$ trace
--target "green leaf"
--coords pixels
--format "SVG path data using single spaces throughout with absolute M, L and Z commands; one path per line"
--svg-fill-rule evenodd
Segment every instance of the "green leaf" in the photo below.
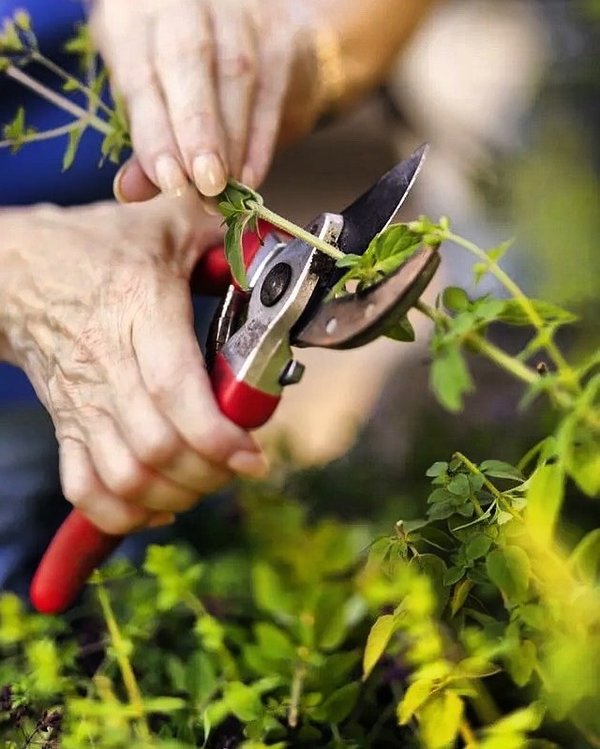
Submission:
M 366 644 L 363 659 L 363 680 L 367 679 L 385 651 L 389 642 L 397 627 L 395 615 L 387 614 L 381 616 L 376 620 L 369 633 Z
M 464 708 L 464 704 L 460 697 L 453 691 L 447 690 L 442 693 L 434 696 L 425 702 L 419 713 L 419 735 L 425 749 L 449 749 L 454 746 L 459 730 Z
M 3 138 L 11 142 L 11 152 L 16 153 L 26 141 L 28 136 L 36 132 L 36 129 L 26 124 L 25 117 L 25 108 L 19 107 L 15 115 L 14 119 L 3 127 Z
M 464 579 L 454 587 L 451 603 L 451 617 L 454 617 L 462 607 L 467 599 L 468 595 L 474 584 L 470 579 Z
M 471 538 L 467 543 L 465 547 L 465 555 L 469 561 L 473 561 L 487 554 L 492 544 L 492 539 L 483 533 L 478 533 Z
M 545 710 L 541 702 L 535 702 L 527 707 L 513 712 L 498 720 L 486 729 L 496 734 L 511 733 L 525 733 L 537 730 L 540 726 L 544 716 Z
M 526 495 L 527 506 L 526 517 L 530 531 L 539 542 L 545 544 L 552 539 L 562 504 L 564 493 L 564 471 L 561 462 L 541 463 L 528 481 L 528 487 Z
M 171 713 L 180 710 L 185 709 L 187 705 L 186 701 L 180 698 L 166 696 L 168 697 L 158 697 L 143 700 L 145 709 L 148 713 Z
M 569 558 L 569 564 L 582 580 L 590 585 L 595 585 L 600 577 L 600 529 L 595 529 L 590 532 L 580 541 L 571 554 Z
M 332 724 L 339 724 L 345 720 L 349 715 L 357 702 L 360 690 L 360 683 L 355 681 L 345 685 L 335 691 L 327 698 L 323 704 L 317 706 L 313 711 L 313 716 L 316 720 Z
M 65 171 L 71 167 L 74 161 L 77 151 L 84 129 L 83 127 L 79 127 L 70 131 L 68 135 L 68 145 L 63 157 L 62 171 Z
M 541 319 L 546 323 L 551 323 L 555 325 L 561 325 L 573 323 L 577 320 L 576 316 L 556 305 L 542 300 L 533 299 L 529 299 L 529 301 Z M 512 299 L 504 301 L 504 307 L 502 311 L 498 316 L 498 320 L 505 323 L 516 326 L 532 324 L 529 316 L 522 306 L 517 300 Z
M 462 353 L 455 347 L 446 347 L 436 355 L 432 364 L 430 374 L 430 383 L 433 391 L 442 405 L 452 412 L 459 412 L 462 408 L 464 395 L 473 391 L 473 385 L 471 377 Z
M 397 708 L 397 717 L 400 725 L 406 725 L 415 714 L 436 690 L 436 680 L 428 678 L 422 678 L 410 684 Z
M 252 578 L 255 603 L 259 608 L 269 612 L 278 618 L 283 614 L 291 614 L 296 610 L 297 602 L 296 597 L 274 567 L 263 561 L 259 561 L 252 567 Z
M 447 569 L 445 563 L 441 558 L 434 554 L 425 553 L 414 557 L 410 562 L 410 567 L 416 567 L 421 573 L 426 575 L 430 582 L 435 599 L 435 608 L 438 615 L 443 611 L 449 598 L 450 593 L 444 582 Z
M 463 473 L 459 473 L 453 477 L 446 487 L 448 492 L 449 492 L 465 499 L 469 497 L 471 493 L 471 487 L 467 476 Z
M 446 474 L 448 470 L 448 463 L 446 462 L 437 461 L 428 469 L 425 475 L 429 477 L 436 477 L 441 476 Z
M 530 640 L 524 640 L 520 642 L 518 640 L 507 652 L 505 658 L 507 670 L 516 685 L 523 688 L 530 680 L 537 662 L 537 650 L 535 644 Z
M 253 688 L 241 682 L 232 681 L 224 685 L 223 692 L 223 698 L 231 712 L 241 721 L 246 722 L 259 719 L 264 713 L 264 707 L 258 694 Z
M 388 324 L 382 334 L 389 338 L 401 342 L 411 342 L 415 341 L 415 331 L 408 317 L 404 316 L 399 321 Z
M 498 478 L 511 479 L 517 481 L 523 481 L 524 478 L 521 472 L 513 466 L 503 461 L 493 460 L 485 460 L 478 466 L 480 471 L 488 476 Z
M 514 545 L 509 545 L 502 549 L 495 549 L 487 555 L 486 568 L 490 579 L 503 593 L 511 603 L 519 603 L 525 599 L 528 589 L 531 572 L 531 566 L 529 558 L 523 549 Z
M 460 566 L 453 566 L 448 568 L 445 574 L 443 579 L 444 585 L 449 586 L 453 585 L 457 582 L 463 577 L 465 573 L 465 569 Z
M 470 301 L 468 296 L 464 289 L 457 287 L 447 287 L 442 294 L 442 302 L 447 309 L 451 311 L 462 311 L 468 308 Z

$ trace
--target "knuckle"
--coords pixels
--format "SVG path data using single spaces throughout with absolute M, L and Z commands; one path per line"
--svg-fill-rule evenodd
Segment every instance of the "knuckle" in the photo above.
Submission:
M 143 525 L 147 514 L 143 511 L 134 511 L 124 510 L 121 512 L 108 514 L 104 516 L 96 518 L 93 521 L 101 530 L 110 535 L 126 535 Z
M 145 432 L 137 436 L 136 449 L 136 453 L 139 459 L 145 464 L 153 466 L 158 466 L 170 462 L 176 454 L 180 443 L 175 431 L 165 429 L 164 431 Z
M 111 491 L 118 497 L 128 500 L 133 500 L 139 497 L 144 491 L 147 485 L 147 479 L 141 467 L 132 464 L 119 470 L 114 470 L 107 482 Z
M 210 419 L 198 420 L 193 433 L 188 436 L 192 446 L 203 458 L 217 464 L 224 464 L 234 449 L 238 440 L 236 438 L 237 428 L 229 424 L 223 419 Z
M 249 50 L 239 50 L 233 54 L 229 53 L 222 56 L 219 60 L 219 70 L 222 77 L 245 80 L 254 78 L 256 74 L 256 68 L 257 60 L 256 55 Z

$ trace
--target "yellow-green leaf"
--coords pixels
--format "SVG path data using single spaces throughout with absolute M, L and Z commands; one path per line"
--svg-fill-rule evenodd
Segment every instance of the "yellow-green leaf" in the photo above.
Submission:
M 425 702 L 419 713 L 419 734 L 425 749 L 449 749 L 454 746 L 458 734 L 464 707 L 463 701 L 457 694 L 451 691 L 446 691 Z
M 384 652 L 396 628 L 396 623 L 394 615 L 388 614 L 378 618 L 374 624 L 368 636 L 363 659 L 363 679 L 367 679 Z
M 527 504 L 526 516 L 530 531 L 536 540 L 542 544 L 546 544 L 551 541 L 562 504 L 564 492 L 564 471 L 561 462 L 540 464 L 530 479 L 526 496 Z
M 412 683 L 408 688 L 403 698 L 397 707 L 397 717 L 400 725 L 404 725 L 408 723 L 417 710 L 419 710 L 426 701 L 435 691 L 435 680 L 430 678 L 423 678 Z

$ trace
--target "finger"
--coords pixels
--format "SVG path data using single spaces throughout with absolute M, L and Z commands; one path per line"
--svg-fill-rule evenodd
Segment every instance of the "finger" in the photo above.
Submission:
M 173 512 L 181 512 L 189 509 L 198 502 L 198 493 L 177 485 L 153 472 L 142 464 L 135 456 L 119 432 L 110 415 L 99 411 L 93 420 L 83 426 L 87 428 L 86 442 L 94 467 L 101 481 L 115 497 L 146 509 Z
M 160 191 L 158 187 L 151 181 L 143 170 L 139 162 L 136 157 L 131 157 L 119 170 L 115 176 L 113 183 L 113 193 L 118 202 L 122 203 L 137 202 L 142 202 L 150 199 L 156 196 Z
M 204 458 L 212 463 L 246 475 L 263 476 L 267 468 L 265 461 L 252 437 L 223 416 L 218 408 L 193 330 L 193 317 L 190 296 L 185 281 L 180 281 L 169 290 L 162 289 L 161 306 L 152 305 L 133 320 L 132 340 L 142 378 L 150 395 L 161 413 L 165 414 L 188 445 Z
M 65 497 L 97 527 L 106 533 L 113 535 L 124 535 L 145 527 L 156 527 L 169 524 L 174 521 L 173 513 L 155 513 L 126 502 L 110 493 L 102 483 L 93 465 L 88 451 L 83 443 L 71 438 L 66 438 L 60 443 L 59 452 L 61 483 Z
M 190 490 L 196 496 L 213 492 L 220 488 L 230 481 L 232 477 L 231 472 L 212 464 L 193 451 L 182 439 L 173 425 L 169 423 L 159 411 L 146 390 L 135 361 L 121 364 L 117 377 L 109 384 L 114 408 L 113 415 L 121 433 L 127 436 L 128 445 L 142 465 L 179 486 Z
M 173 136 L 167 112 L 151 57 L 148 25 L 150 20 L 146 19 L 136 25 L 126 24 L 127 36 L 112 33 L 107 36 L 110 40 L 103 51 L 107 64 L 111 70 L 111 77 L 116 89 L 123 98 L 127 110 L 133 148 L 140 167 L 149 180 L 164 192 L 176 192 L 185 188 L 188 180 L 184 169 L 179 159 L 178 147 Z
M 169 14 L 163 14 L 158 22 L 153 24 L 153 53 L 156 72 L 168 110 L 170 125 L 187 172 L 203 195 L 216 196 L 226 187 L 227 171 L 225 136 L 223 131 L 214 81 L 215 47 L 209 18 L 203 5 L 196 0 L 183 0 L 171 6 Z
M 217 84 L 219 105 L 227 140 L 227 152 L 230 175 L 240 178 L 246 150 L 252 103 L 255 93 L 258 55 L 256 33 L 251 15 L 245 12 L 237 3 L 218 2 L 213 6 L 213 25 L 216 43 L 217 75 Z
M 255 103 L 250 122 L 247 151 L 241 179 L 246 184 L 255 188 L 263 181 L 273 157 L 280 125 L 284 100 L 289 81 L 291 61 L 288 50 L 275 44 L 262 48 L 259 57 L 259 73 Z

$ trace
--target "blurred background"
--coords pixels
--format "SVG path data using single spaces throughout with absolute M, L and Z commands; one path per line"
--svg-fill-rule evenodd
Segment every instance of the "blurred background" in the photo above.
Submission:
M 439 3 L 399 57 L 387 84 L 347 117 L 316 132 L 312 137 L 279 156 L 264 191 L 269 205 L 299 222 L 308 221 L 316 212 L 340 209 L 425 139 L 431 143 L 431 152 L 409 202 L 403 208 L 399 218 L 409 220 L 424 212 L 434 220 L 448 214 L 456 232 L 487 248 L 513 236 L 516 241 L 502 263 L 530 295 L 568 306 L 587 321 L 569 345 L 588 350 L 598 347 L 598 292 L 600 285 L 599 95 L 600 79 L 600 2 L 594 0 L 448 0 Z M 289 389 L 278 416 L 265 431 L 265 439 L 281 440 L 282 434 L 299 464 L 326 462 L 344 454 L 361 434 L 354 452 L 341 462 L 355 464 L 359 455 L 388 460 L 401 474 L 420 440 L 419 464 L 426 464 L 432 449 L 424 449 L 421 433 L 425 422 L 443 450 L 468 448 L 440 438 L 446 428 L 451 438 L 467 432 L 485 459 L 486 435 L 494 434 L 493 456 L 511 460 L 531 443 L 540 417 L 518 411 L 520 387 L 487 368 L 477 380 L 480 391 L 467 400 L 464 418 L 449 417 L 433 403 L 427 385 L 427 324 L 414 312 L 418 343 L 404 344 L 381 340 L 354 352 L 299 351 L 299 358 L 308 365 L 302 385 Z M 442 249 L 442 270 L 425 297 L 432 301 L 440 287 L 453 283 L 471 289 L 470 256 L 455 247 Z M 491 289 L 480 285 L 477 295 Z

